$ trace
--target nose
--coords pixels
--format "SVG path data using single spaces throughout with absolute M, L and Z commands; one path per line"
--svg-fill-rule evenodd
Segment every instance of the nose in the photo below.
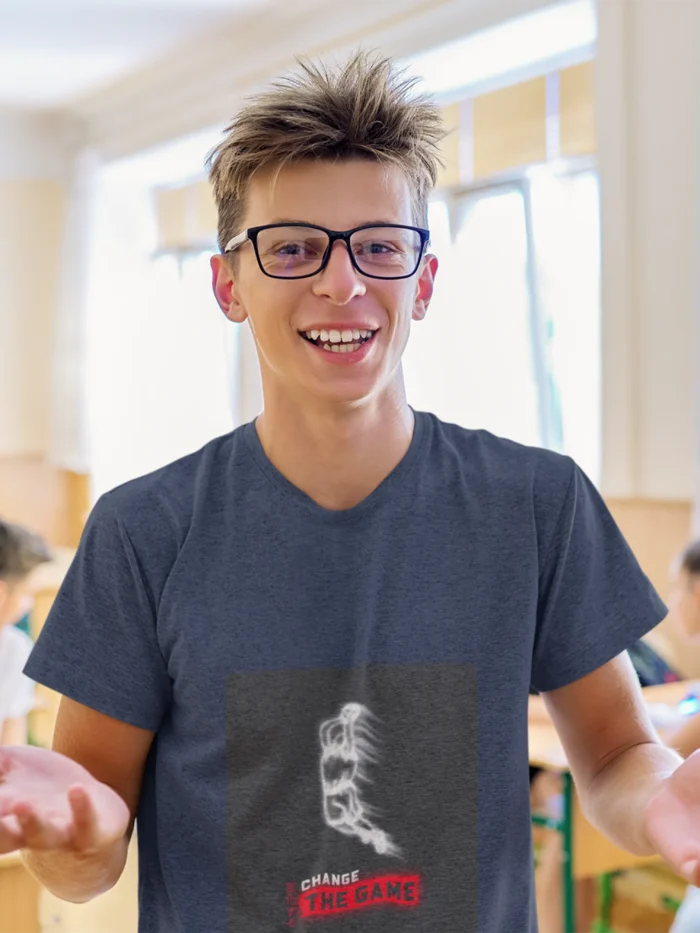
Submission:
M 348 303 L 355 297 L 364 295 L 366 291 L 366 286 L 361 276 L 354 267 L 350 258 L 347 245 L 341 241 L 337 241 L 333 246 L 325 269 L 313 278 L 313 291 L 318 297 L 322 297 L 336 305 L 344 305 Z

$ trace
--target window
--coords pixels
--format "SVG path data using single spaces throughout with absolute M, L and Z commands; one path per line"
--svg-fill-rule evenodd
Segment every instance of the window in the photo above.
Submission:
M 236 425 L 239 328 L 226 320 L 211 293 L 210 251 L 183 255 L 165 254 L 154 258 L 155 228 L 150 185 L 139 184 L 105 170 L 98 195 L 89 290 L 88 369 L 89 446 L 94 496 L 194 451 L 212 439 L 231 430 Z
M 598 479 L 601 467 L 601 337 L 599 189 L 597 173 L 590 170 L 562 175 L 545 172 L 534 174 L 531 186 L 534 261 L 542 326 L 541 336 L 552 403 L 552 445 L 573 457 L 594 481 Z
M 522 443 L 546 447 L 573 455 L 595 481 L 600 471 L 600 299 L 598 188 L 596 172 L 589 170 L 559 174 L 550 166 L 544 166 L 518 181 L 468 190 L 432 204 L 430 218 L 434 250 L 441 262 L 434 299 L 425 321 L 416 323 L 405 359 L 406 382 L 412 404 L 435 411 L 441 418 L 475 428 L 484 428 Z

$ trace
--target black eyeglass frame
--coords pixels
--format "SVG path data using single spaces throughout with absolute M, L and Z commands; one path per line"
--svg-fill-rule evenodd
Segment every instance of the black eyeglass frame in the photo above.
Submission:
M 222 252 L 225 254 L 233 252 L 248 241 L 252 243 L 260 270 L 267 276 L 276 279 L 303 279 L 320 274 L 327 266 L 334 243 L 339 240 L 345 242 L 352 265 L 359 274 L 375 279 L 384 280 L 396 280 L 410 278 L 417 272 L 430 239 L 430 233 L 428 229 L 415 226 L 392 223 L 379 224 L 375 223 L 366 224 L 344 231 L 336 231 L 317 225 L 303 222 L 289 223 L 268 224 L 249 228 L 228 241 Z M 270 228 L 298 227 L 318 230 L 329 236 L 329 242 L 318 269 L 313 272 L 298 276 L 286 275 L 275 275 L 265 270 L 259 253 L 257 240 L 260 232 Z M 398 276 L 380 276 L 369 273 L 360 268 L 351 248 L 350 239 L 352 235 L 363 230 L 385 228 L 412 230 L 418 233 L 421 239 L 421 243 L 415 267 L 410 273 Z

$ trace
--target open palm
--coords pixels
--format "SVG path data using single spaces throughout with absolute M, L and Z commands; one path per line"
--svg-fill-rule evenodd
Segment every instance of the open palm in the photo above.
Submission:
M 692 884 L 700 885 L 700 750 L 686 759 L 665 782 L 662 788 L 652 799 L 647 806 L 645 814 L 645 826 L 648 837 L 659 853 L 673 869 Z
M 50 850 L 61 849 L 87 853 L 105 847 L 125 835 L 130 819 L 128 807 L 119 795 L 106 785 L 98 781 L 83 767 L 59 753 L 35 747 L 0 747 L 0 854 L 20 849 Z

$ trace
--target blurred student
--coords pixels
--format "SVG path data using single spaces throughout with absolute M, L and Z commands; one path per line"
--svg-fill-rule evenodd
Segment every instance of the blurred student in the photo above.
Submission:
M 696 540 L 674 562 L 672 569 L 669 605 L 671 615 L 683 637 L 690 642 L 700 643 L 700 540 Z M 665 737 L 666 744 L 675 749 L 685 758 L 700 748 L 700 713 L 696 713 L 681 726 Z M 670 933 L 698 933 L 700 929 L 700 887 L 689 886 L 684 902 L 679 911 Z
M 671 617 L 675 622 L 679 633 L 690 643 L 700 644 L 700 539 L 688 546 L 674 561 L 671 570 L 671 581 L 670 594 L 668 603 Z
M 37 535 L 22 526 L 0 520 L 0 745 L 21 745 L 27 742 L 27 716 L 34 704 L 34 683 L 22 673 L 32 649 L 32 640 L 16 626 L 27 615 L 32 603 L 32 571 L 39 565 L 51 559 L 51 554 L 45 542 Z

